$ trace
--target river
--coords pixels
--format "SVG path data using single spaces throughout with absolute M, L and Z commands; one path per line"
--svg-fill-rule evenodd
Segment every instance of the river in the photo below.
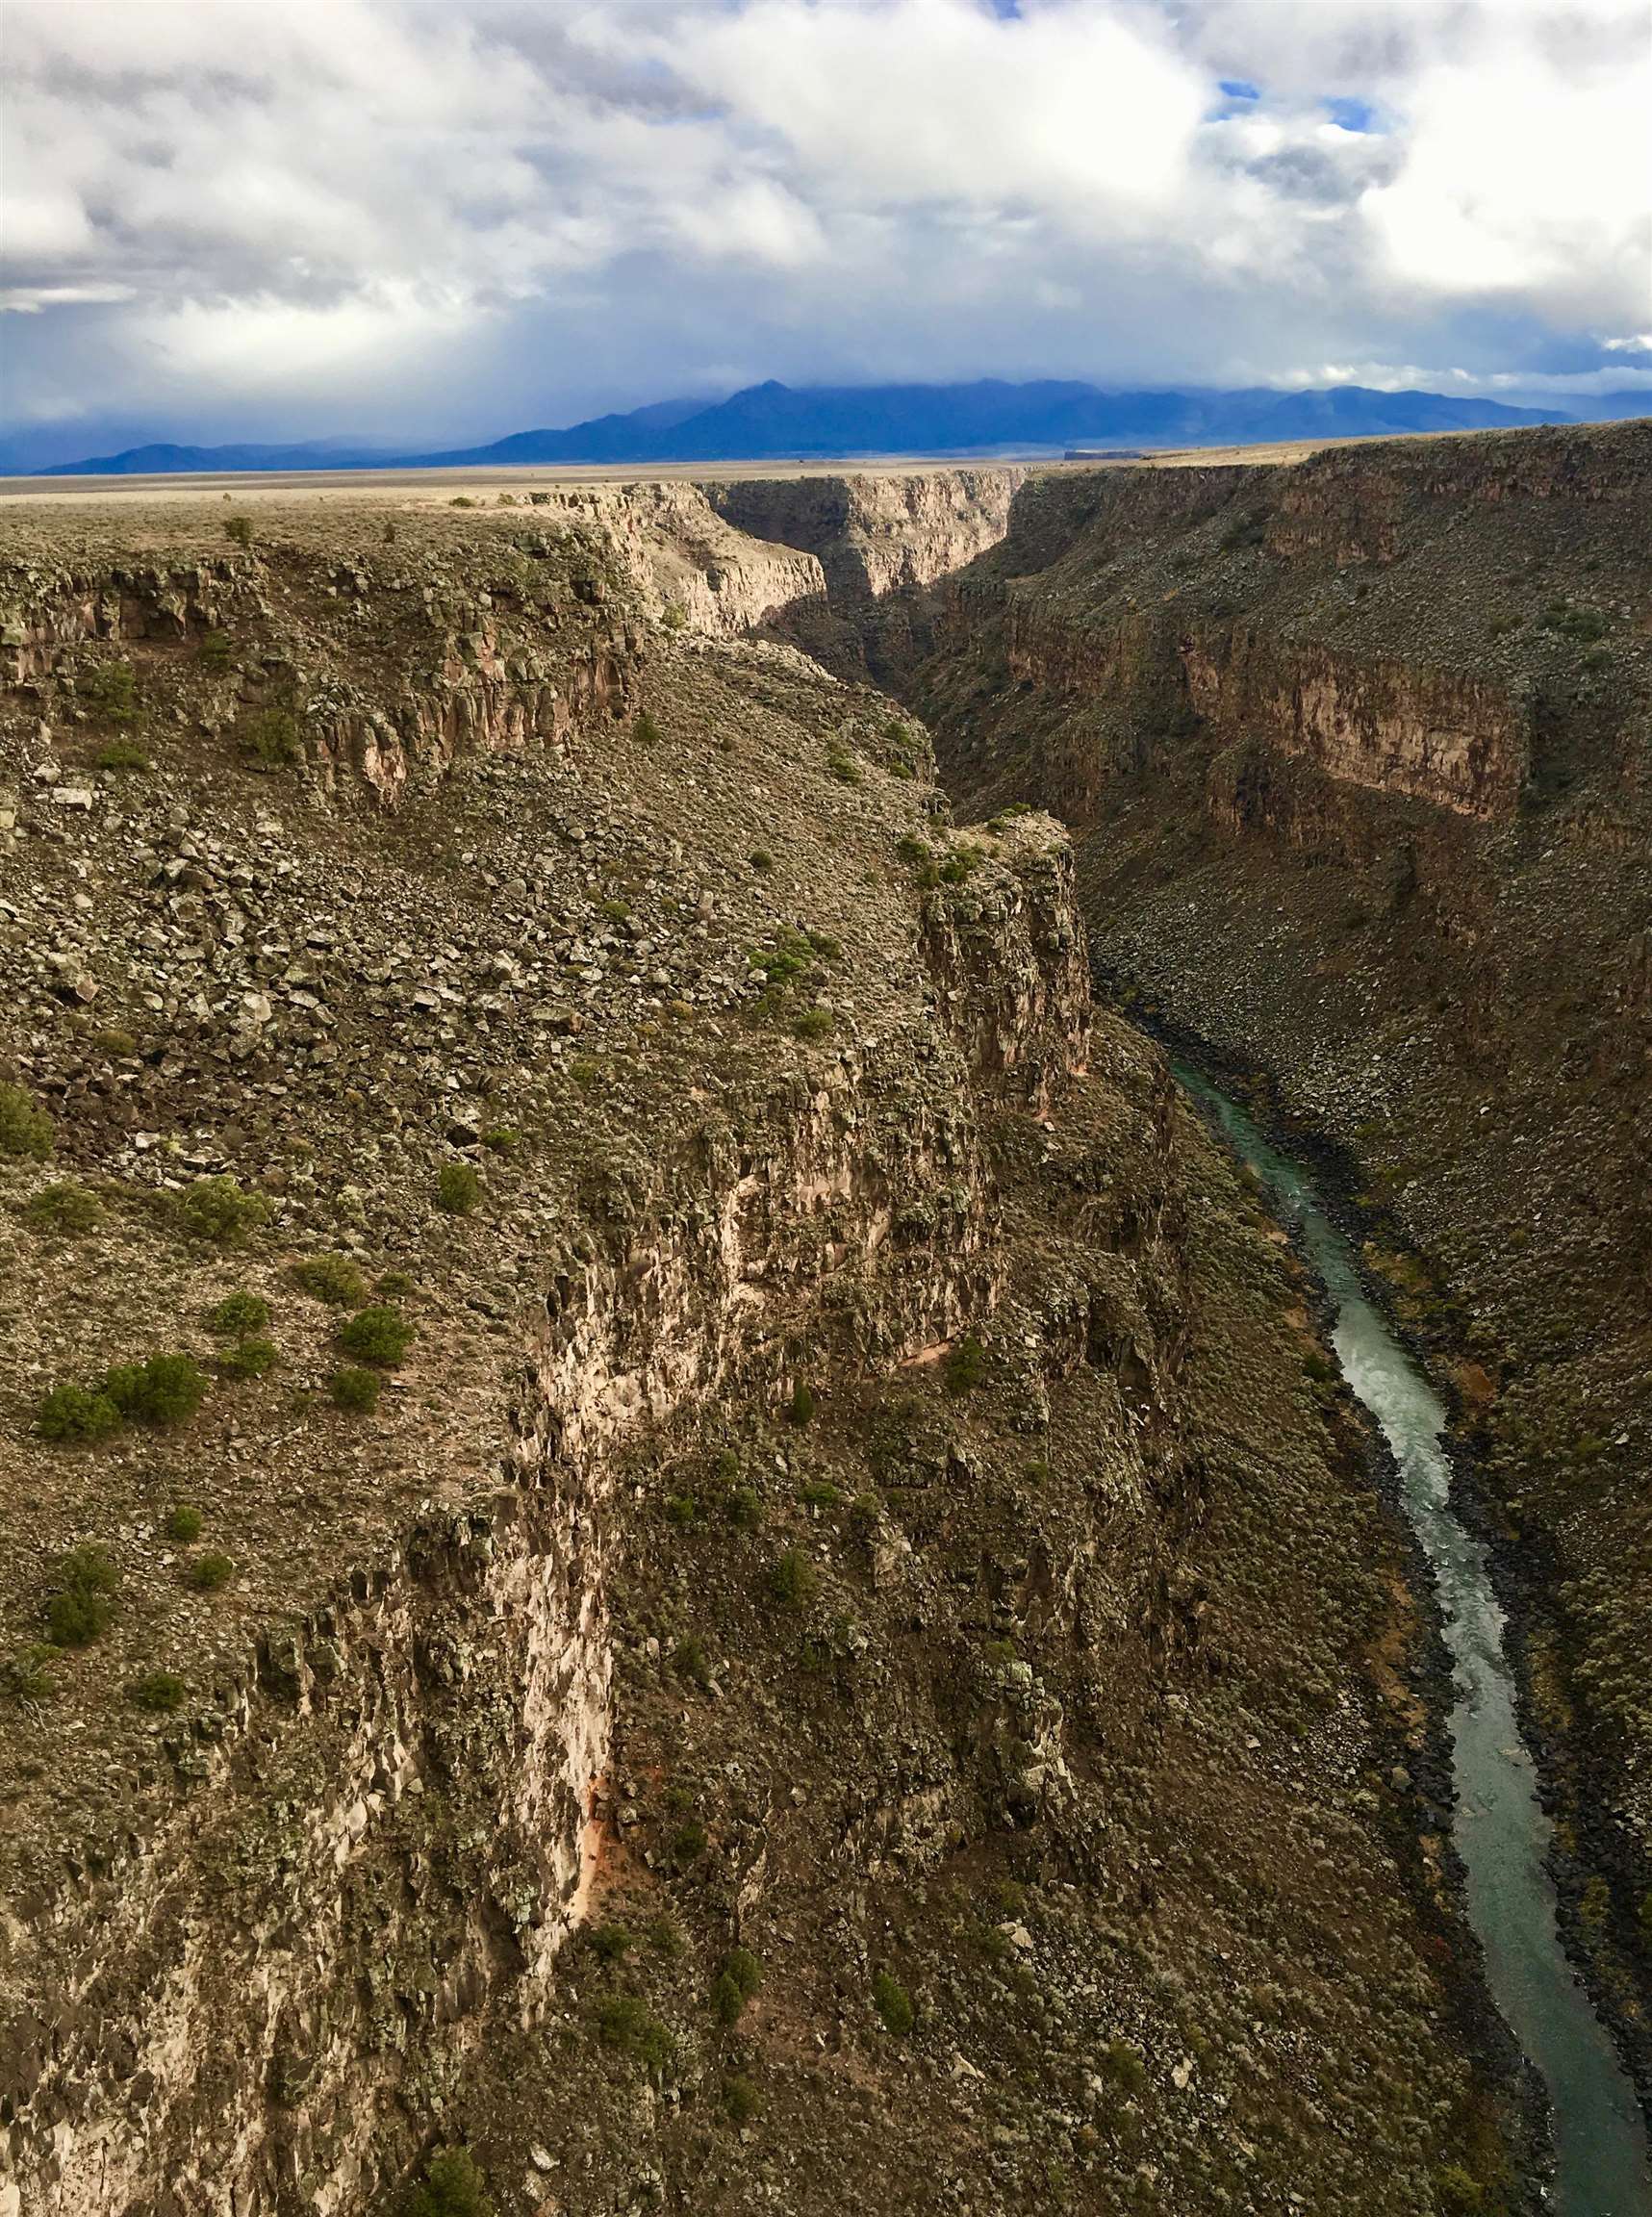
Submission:
M 1548 2089 L 1557 2164 L 1547 2204 L 1557 2217 L 1647 2217 L 1652 2210 L 1652 2171 L 1642 2121 L 1629 2079 L 1561 1944 L 1546 1857 L 1553 1828 L 1538 1800 L 1532 1756 L 1521 1736 L 1504 1639 L 1505 1618 L 1494 1594 L 1485 1547 L 1454 1514 L 1444 1435 L 1446 1410 L 1365 1292 L 1353 1248 L 1322 1210 L 1305 1172 L 1272 1146 L 1249 1117 L 1196 1072 L 1178 1065 L 1177 1077 L 1259 1179 L 1278 1218 L 1294 1234 L 1326 1290 L 1334 1315 L 1333 1346 L 1348 1386 L 1377 1421 L 1399 1465 L 1403 1507 L 1433 1570 L 1453 1670 L 1453 1701 L 1448 1722 L 1457 1793 L 1454 1836 L 1465 1871 L 1467 1913 L 1484 1949 L 1487 1980 L 1495 2004 Z

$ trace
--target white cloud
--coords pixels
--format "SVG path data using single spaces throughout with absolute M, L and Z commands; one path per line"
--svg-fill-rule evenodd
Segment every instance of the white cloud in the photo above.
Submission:
M 1462 364 L 1471 380 L 1522 366 L 1586 374 L 1644 322 L 1652 257 L 1643 135 L 1652 88 L 1642 9 L 1627 1 L 1242 0 L 1171 8 L 1141 0 L 1027 0 L 1013 16 L 975 0 L 671 0 L 535 6 L 496 0 L 22 4 L 6 7 L 4 281 L 14 319 L 10 408 L 24 420 L 119 395 L 127 410 L 256 417 L 259 429 L 327 428 L 352 420 L 497 427 L 750 376 L 1087 375 L 1115 380 L 1273 381 L 1304 363 L 1366 362 L 1384 383 L 1421 359 Z M 1254 84 L 1258 99 L 1223 102 L 1221 79 Z

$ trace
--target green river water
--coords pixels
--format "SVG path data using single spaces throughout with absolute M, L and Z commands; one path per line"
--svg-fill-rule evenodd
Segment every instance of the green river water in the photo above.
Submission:
M 1353 1249 L 1319 1206 L 1308 1176 L 1272 1147 L 1249 1117 L 1192 1069 L 1177 1066 L 1178 1079 L 1262 1182 L 1275 1214 L 1297 1237 L 1332 1303 L 1334 1352 L 1350 1389 L 1379 1424 L 1399 1467 L 1403 1505 L 1434 1574 L 1453 1672 L 1453 1701 L 1448 1722 L 1457 1793 L 1454 1837 L 1466 1873 L 1466 1910 L 1483 1948 L 1487 1980 L 1495 2004 L 1549 2092 L 1557 2164 L 1547 2204 L 1560 2217 L 1650 2217 L 1652 2174 L 1644 2127 L 1628 2077 L 1563 1950 L 1557 1929 L 1555 1894 L 1545 1864 L 1553 1828 L 1538 1797 L 1533 1760 L 1521 1735 L 1504 1641 L 1505 1617 L 1495 1597 L 1485 1548 L 1452 1510 L 1443 1405 L 1364 1291 Z

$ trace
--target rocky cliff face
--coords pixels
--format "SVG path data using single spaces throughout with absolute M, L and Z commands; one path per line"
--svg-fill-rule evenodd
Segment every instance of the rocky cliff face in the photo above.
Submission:
M 0 1533 L 0 2212 L 365 2213 L 443 2143 L 469 2144 L 507 2217 L 677 2202 L 825 2214 L 877 2172 L 892 2207 L 982 2211 L 1052 2194 L 1053 2161 L 1098 2210 L 1135 2206 L 1146 2169 L 1178 2205 L 1268 2208 L 1282 2178 L 1326 2211 L 1414 2212 L 1449 2162 L 1500 2177 L 1487 2077 L 1464 2061 L 1424 1809 L 1383 1781 L 1430 1761 L 1406 1681 L 1426 1660 L 1350 1413 L 1320 1387 L 1299 1288 L 1143 1042 L 1092 1010 L 1070 851 L 1047 817 L 1018 812 L 959 837 L 891 702 L 737 630 L 815 579 L 806 556 L 743 541 L 691 492 L 462 509 L 401 498 L 265 504 L 244 546 L 210 505 L 36 515 L 4 573 L 2 1262 L 10 1346 L 0 1414 L 21 1512 Z M 1299 2089 L 1307 2026 L 1360 2098 L 1352 2144 Z
M 1367 1214 L 1372 1258 L 1400 1274 L 1399 1311 L 1463 1388 L 1463 1419 L 1527 1624 L 1529 1687 L 1567 1822 L 1563 1867 L 1583 1951 L 1642 2066 L 1652 1870 L 1652 1724 L 1628 1662 L 1652 1641 L 1642 1474 L 1652 1417 L 1645 1390 L 1648 1108 L 1652 1039 L 1637 986 L 1652 898 L 1645 863 L 1652 726 L 1652 584 L 1643 519 L 1652 505 L 1652 425 L 1344 447 L 1280 470 L 1119 471 L 1035 480 L 1017 497 L 1004 545 L 942 585 L 933 656 L 905 683 L 929 721 L 948 785 L 972 814 L 1018 800 L 1055 807 L 1074 828 L 1092 946 L 1109 975 L 1234 1070 L 1265 1073 L 1280 1110 L 1333 1146 Z

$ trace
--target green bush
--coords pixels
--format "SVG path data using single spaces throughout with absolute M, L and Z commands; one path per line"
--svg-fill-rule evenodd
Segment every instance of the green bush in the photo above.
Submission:
M 521 1146 L 521 1138 L 520 1131 L 513 1127 L 500 1125 L 487 1128 L 482 1134 L 482 1145 L 491 1152 L 508 1156 L 515 1154 Z
M 113 1614 L 113 1597 L 118 1588 L 118 1575 L 105 1549 L 94 1543 L 85 1543 L 68 1552 L 57 1566 L 54 1586 L 47 1604 L 47 1636 L 53 1646 L 60 1647 L 88 1645 L 107 1628 Z
M 733 1489 L 728 1495 L 724 1507 L 724 1513 L 729 1523 L 737 1529 L 750 1532 L 757 1529 L 762 1520 L 762 1504 L 760 1496 L 752 1487 L 745 1485 Z
M 911 2031 L 915 2020 L 913 2006 L 905 1990 L 894 1976 L 885 1971 L 878 1971 L 872 1981 L 872 1998 L 875 2009 L 888 2032 L 897 2037 L 902 2037 Z
M 487 2194 L 485 2179 L 467 2150 L 451 2146 L 433 2154 L 426 2167 L 424 2179 L 404 2204 L 405 2217 L 495 2217 L 495 2205 Z
M 254 1231 L 269 1221 L 272 1206 L 265 1196 L 245 1192 L 235 1177 L 225 1174 L 194 1181 L 176 1203 L 179 1221 L 189 1236 L 225 1247 L 244 1247 Z
M 943 1365 L 943 1381 L 948 1393 L 960 1396 L 975 1389 L 983 1382 L 986 1370 L 985 1351 L 978 1338 L 970 1335 L 951 1350 Z
M 219 674 L 229 669 L 232 659 L 232 644 L 227 634 L 220 630 L 213 629 L 203 634 L 198 647 L 198 657 L 202 666 L 211 673 Z
M 49 1644 L 37 1643 L 25 1645 L 0 1664 L 0 1693 L 17 1700 L 38 1700 L 47 1697 L 55 1688 L 52 1665 L 60 1659 L 57 1649 Z
M 361 1310 L 341 1327 L 337 1339 L 342 1351 L 365 1364 L 382 1368 L 394 1368 L 401 1363 L 416 1335 L 412 1323 L 393 1306 L 375 1306 Z
M 242 752 L 255 768 L 267 773 L 296 762 L 301 758 L 302 750 L 297 723 L 292 711 L 285 707 L 270 705 L 255 711 L 237 725 L 237 733 Z
M 95 1035 L 93 1043 L 99 1052 L 117 1059 L 130 1058 L 138 1054 L 140 1042 L 132 1032 L 120 1027 L 112 1026 L 101 1029 Z
M 653 2018 L 643 2000 L 633 1995 L 614 1995 L 602 2000 L 597 2016 L 601 2042 L 652 2070 L 662 2070 L 671 2059 L 674 2045 L 667 2028 Z
M 220 1368 L 226 1377 L 238 1379 L 257 1378 L 267 1374 L 280 1360 L 279 1351 L 274 1342 L 267 1337 L 255 1336 L 241 1338 L 220 1358 Z
M 818 1589 L 818 1572 L 809 1558 L 796 1547 L 785 1551 L 769 1569 L 767 1584 L 770 1598 L 779 1606 L 790 1611 L 801 1612 L 807 1606 Z
M 37 1414 L 37 1429 L 41 1438 L 54 1443 L 73 1443 L 103 1439 L 119 1427 L 122 1414 L 106 1393 L 68 1383 L 51 1389 L 42 1401 Z
M 827 752 L 826 768 L 829 775 L 838 781 L 850 785 L 856 785 L 861 782 L 862 773 L 859 763 L 853 755 L 842 747 L 834 747 Z
M 63 1182 L 48 1186 L 32 1196 L 25 1206 L 23 1212 L 26 1222 L 42 1231 L 74 1236 L 92 1231 L 101 1219 L 103 1211 L 96 1195 L 88 1187 L 73 1182 Z
M 165 1527 L 166 1538 L 179 1544 L 190 1544 L 199 1538 L 203 1523 L 201 1512 L 191 1505 L 176 1504 L 168 1513 Z
M 1446 2165 L 1436 2176 L 1436 2190 L 1438 2206 L 1445 2217 L 1471 2217 L 1486 2206 L 1481 2187 L 1469 2172 L 1456 2163 Z
M 789 1027 L 794 1036 L 802 1041 L 818 1041 L 830 1035 L 835 1026 L 835 1018 L 830 1010 L 819 1005 L 815 1005 L 800 1011 L 791 1018 Z
M 192 1560 L 185 1572 L 189 1583 L 196 1591 L 207 1593 L 216 1592 L 226 1585 L 234 1572 L 235 1566 L 232 1560 L 220 1551 L 207 1550 Z
M 1122 2038 L 1114 2038 L 1108 2042 L 1101 2059 L 1104 2075 L 1126 2095 L 1135 2095 L 1146 2083 L 1146 2068 L 1139 2051 Z
M 749 858 L 750 868 L 759 874 L 769 874 L 775 869 L 775 857 L 768 850 L 760 848 L 752 851 Z
M 687 622 L 686 612 L 681 603 L 674 599 L 667 602 L 663 610 L 661 620 L 663 626 L 669 631 L 674 632 L 683 628 Z
M 373 1372 L 365 1368 L 343 1367 L 334 1372 L 329 1381 L 328 1390 L 332 1399 L 341 1410 L 357 1414 L 372 1412 L 377 1406 L 381 1390 L 381 1379 Z
M 796 1382 L 787 1409 L 789 1420 L 795 1425 L 801 1427 L 808 1425 L 812 1420 L 816 1411 L 816 1400 L 812 1390 L 805 1381 L 801 1379 Z
M 632 728 L 632 736 L 639 744 L 650 747 L 659 744 L 662 734 L 659 726 L 653 716 L 648 711 L 643 711 L 635 718 Z
M 752 2121 L 760 2111 L 761 2101 L 756 2089 L 749 2079 L 737 2076 L 725 2080 L 724 2091 L 724 2108 L 735 2126 L 743 2126 Z
M 714 1981 L 710 1991 L 710 2007 L 719 2024 L 725 2027 L 732 2027 L 744 2012 L 746 2001 L 737 1984 L 724 1971 Z
M 137 711 L 136 675 L 132 666 L 123 660 L 96 665 L 77 678 L 77 698 L 94 716 L 113 723 L 130 723 Z
M 437 1184 L 437 1206 L 446 1213 L 466 1216 L 475 1211 L 484 1196 L 483 1183 L 477 1170 L 469 1163 L 451 1162 L 442 1165 Z
M 291 1274 L 296 1286 L 313 1297 L 338 1307 L 355 1309 L 365 1305 L 369 1294 L 369 1286 L 363 1270 L 351 1258 L 341 1254 L 325 1254 L 304 1259 L 292 1264 Z
M 674 1828 L 667 1844 L 670 1859 L 675 1870 L 685 1871 L 703 1856 L 709 1845 L 709 1837 L 703 1824 L 698 1819 L 690 1819 Z
M 254 538 L 253 525 L 250 517 L 243 514 L 236 514 L 227 519 L 225 523 L 226 535 L 238 546 L 244 548 L 250 548 Z
M 702 1691 L 709 1687 L 711 1680 L 710 1665 L 703 1644 L 698 1637 L 689 1636 L 678 1643 L 673 1657 L 674 1667 L 678 1674 Z
M 100 748 L 94 758 L 94 767 L 100 771 L 117 773 L 130 771 L 146 772 L 151 768 L 151 760 L 145 749 L 136 739 L 120 738 L 109 742 Z
M 43 1160 L 53 1152 L 54 1125 L 48 1113 L 38 1106 L 23 1087 L 8 1083 L 0 1083 L 0 1156 Z
M 221 1338 L 241 1338 L 262 1331 L 270 1321 L 270 1307 L 265 1297 L 247 1290 L 240 1290 L 227 1296 L 207 1312 L 206 1321 L 210 1330 Z
M 176 1674 L 163 1670 L 154 1670 L 129 1682 L 126 1690 L 130 1698 L 140 1708 L 153 1713 L 172 1713 L 182 1706 L 187 1692 L 186 1682 Z
M 601 1961 L 612 1963 L 622 1960 L 634 1944 L 633 1937 L 625 1927 L 618 1924 L 605 1924 L 592 1929 L 589 1934 L 589 1942 L 594 1951 Z
M 196 1414 L 207 1392 L 207 1378 L 193 1359 L 185 1353 L 158 1354 L 141 1363 L 117 1365 L 107 1372 L 103 1391 L 125 1418 L 164 1428 L 184 1424 Z

